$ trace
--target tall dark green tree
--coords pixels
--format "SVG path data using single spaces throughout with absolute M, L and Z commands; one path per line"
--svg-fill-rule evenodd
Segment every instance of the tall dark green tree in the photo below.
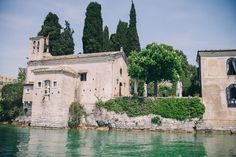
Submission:
M 127 22 L 124 22 L 120 20 L 117 26 L 116 34 L 115 35 L 113 39 L 112 40 L 112 49 L 116 51 L 119 51 L 122 46 L 125 53 L 127 50 L 127 44 L 128 46 L 127 40 L 128 24 Z
M 117 40 L 116 33 L 112 33 L 114 34 L 111 34 L 110 39 L 110 50 L 112 51 L 116 51 L 119 49 L 117 49 L 119 46 L 119 42 Z
M 128 42 L 127 47 L 127 56 L 129 56 L 129 53 L 132 51 L 137 50 L 135 51 L 140 51 L 141 48 L 140 47 L 139 37 L 137 32 L 136 21 L 136 13 L 134 3 L 132 2 L 130 13 L 130 18 L 128 31 L 127 35 L 128 33 L 127 44 Z
M 65 26 L 64 30 L 61 34 L 61 40 L 60 38 L 61 46 L 61 51 L 64 55 L 73 54 L 74 52 L 74 47 L 75 45 L 73 40 L 73 36 L 74 30 L 73 31 L 70 27 L 70 25 L 68 21 L 65 21 Z
M 84 53 L 86 53 L 99 52 L 103 50 L 103 22 L 101 12 L 101 5 L 95 2 L 91 2 L 88 6 L 86 11 L 86 15 L 84 27 L 82 40 Z
M 41 31 L 37 34 L 40 36 L 44 36 L 45 37 L 49 36 L 49 52 L 53 55 L 61 55 L 60 38 L 61 28 L 62 28 L 60 24 L 59 23 L 59 19 L 57 15 L 50 12 L 49 12 L 44 21 L 44 23 L 41 27 Z
M 103 36 L 103 51 L 105 52 L 110 51 L 110 43 L 109 34 L 109 30 L 107 26 L 104 27 Z

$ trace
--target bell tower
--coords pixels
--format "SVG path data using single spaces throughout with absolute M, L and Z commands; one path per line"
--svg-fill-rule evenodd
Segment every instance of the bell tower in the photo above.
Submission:
M 49 42 L 48 37 L 38 36 L 36 37 L 32 37 L 30 38 L 29 49 L 29 61 L 36 60 L 41 60 L 43 56 L 43 53 L 49 52 L 48 48 Z

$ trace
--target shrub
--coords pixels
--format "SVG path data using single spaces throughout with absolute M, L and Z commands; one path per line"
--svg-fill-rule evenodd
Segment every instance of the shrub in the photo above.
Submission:
M 96 103 L 97 106 L 105 108 L 110 111 L 113 111 L 117 113 L 125 113 L 130 117 L 145 115 L 152 114 L 159 115 L 166 118 L 170 118 L 179 120 L 183 120 L 202 117 L 203 114 L 205 110 L 204 106 L 198 98 L 161 98 L 153 99 L 134 97 L 117 97 L 119 98 L 109 100 L 105 102 L 101 102 L 101 101 Z
M 21 109 L 22 107 L 22 101 L 23 89 L 23 85 L 20 83 L 11 83 L 13 84 L 8 84 L 3 86 L 2 91 L 2 101 L 0 101 L 0 121 L 8 121 L 13 119 L 20 115 L 22 111 Z
M 151 120 L 152 123 L 155 124 L 159 125 L 159 127 L 162 123 L 161 119 L 157 116 L 155 118 L 154 116 Z
M 85 114 L 85 112 L 83 108 L 79 102 L 73 102 L 70 107 L 69 110 L 69 115 L 68 126 L 71 128 L 76 128 L 80 123 L 81 116 Z

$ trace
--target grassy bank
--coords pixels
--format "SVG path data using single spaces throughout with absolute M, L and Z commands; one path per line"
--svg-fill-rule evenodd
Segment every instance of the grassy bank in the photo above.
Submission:
M 129 97 L 120 97 L 118 98 L 109 100 L 105 102 L 99 101 L 96 103 L 97 107 L 102 107 L 110 111 L 113 111 L 117 113 L 125 113 L 130 117 L 140 116 L 145 115 L 152 114 L 159 115 L 166 118 L 170 118 L 180 120 L 185 120 L 195 118 L 201 118 L 205 110 L 205 108 L 200 99 L 196 98 L 165 98 L 151 99 L 147 98 Z

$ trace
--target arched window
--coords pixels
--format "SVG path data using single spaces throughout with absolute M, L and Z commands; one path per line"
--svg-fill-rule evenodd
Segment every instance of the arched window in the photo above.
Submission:
M 228 107 L 236 107 L 236 84 L 232 84 L 228 86 L 227 89 L 227 99 Z
M 120 76 L 122 76 L 122 68 L 120 68 Z
M 227 61 L 227 75 L 236 75 L 236 58 L 229 58 Z
M 50 84 L 51 84 L 50 80 L 45 80 L 45 95 L 48 96 L 50 95 Z
M 50 87 L 50 80 L 45 80 L 45 87 Z

